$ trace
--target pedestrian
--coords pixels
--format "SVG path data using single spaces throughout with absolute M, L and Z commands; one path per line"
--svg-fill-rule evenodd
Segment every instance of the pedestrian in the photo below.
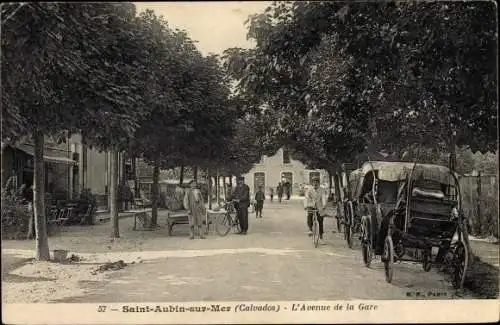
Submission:
M 256 218 L 262 218 L 262 212 L 265 199 L 265 195 L 262 187 L 259 187 L 259 188 L 255 195 L 255 199 L 256 203 L 255 208 L 256 214 Z
M 285 188 L 286 192 L 287 200 L 290 200 L 291 192 L 291 183 L 288 181 L 286 181 L 285 184 Z
M 312 180 L 313 186 L 306 191 L 305 198 L 305 208 L 307 212 L 307 225 L 309 229 L 308 235 L 311 236 L 312 235 L 313 215 L 313 210 L 317 210 L 317 218 L 319 225 L 319 230 L 320 244 L 324 245 L 323 237 L 324 229 L 323 225 L 324 215 L 324 211 L 327 203 L 320 187 L 320 181 L 318 177 Z
M 281 203 L 283 194 L 283 186 L 281 182 L 279 182 L 277 188 L 277 193 L 279 202 Z
M 248 210 L 250 203 L 250 190 L 248 186 L 244 182 L 244 177 L 239 176 L 237 180 L 237 186 L 235 187 L 230 200 L 236 200 L 236 207 L 238 220 L 241 228 L 240 234 L 246 235 L 248 230 Z
M 202 228 L 202 220 L 205 215 L 205 207 L 202 195 L 199 189 L 195 180 L 192 180 L 189 184 L 189 188 L 186 190 L 183 201 L 184 207 L 189 212 L 188 216 L 190 229 L 190 239 L 195 239 L 195 229 L 198 234 L 200 239 L 204 239 Z
M 274 188 L 272 187 L 269 188 L 270 201 L 273 202 L 274 192 Z

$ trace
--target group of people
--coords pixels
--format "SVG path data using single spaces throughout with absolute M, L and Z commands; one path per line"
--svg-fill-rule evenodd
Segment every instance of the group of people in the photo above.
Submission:
M 284 194 L 286 196 L 286 200 L 290 200 L 291 192 L 292 187 L 290 182 L 288 181 L 282 181 L 284 182 L 279 182 L 276 188 L 276 190 L 278 197 L 278 201 L 281 202 L 283 198 Z M 271 187 L 269 191 L 271 203 L 273 201 L 274 195 L 274 188 Z
M 196 181 L 190 181 L 190 187 L 186 192 L 184 198 L 184 207 L 189 213 L 190 239 L 194 239 L 196 231 L 200 239 L 204 239 L 202 227 L 203 219 L 206 213 L 203 198 L 201 192 L 198 187 Z M 320 243 L 324 244 L 323 237 L 324 230 L 323 225 L 324 213 L 328 200 L 320 188 L 320 182 L 319 178 L 312 179 L 312 186 L 306 191 L 305 195 L 304 206 L 307 212 L 307 225 L 309 229 L 308 235 L 312 236 L 313 214 L 316 210 L 318 218 Z M 238 219 L 241 231 L 238 233 L 246 236 L 248 229 L 248 209 L 251 203 L 249 186 L 244 183 L 244 177 L 237 177 L 237 185 L 228 197 L 228 200 L 234 201 Z M 265 197 L 262 185 L 255 194 L 255 209 L 257 218 L 262 218 L 262 213 Z
M 197 182 L 194 180 L 189 183 L 189 187 L 185 193 L 183 202 L 184 208 L 188 211 L 188 215 L 190 230 L 190 239 L 194 239 L 197 234 L 200 239 L 204 239 L 203 231 L 202 227 L 203 219 L 206 214 L 205 206 L 202 194 L 198 186 Z M 241 231 L 238 233 L 246 236 L 248 229 L 248 209 L 250 205 L 250 191 L 248 186 L 244 182 L 244 177 L 238 177 L 237 181 L 237 185 L 228 196 L 228 200 L 233 200 L 236 202 L 235 206 Z M 263 203 L 262 201 L 260 212 L 261 217 Z

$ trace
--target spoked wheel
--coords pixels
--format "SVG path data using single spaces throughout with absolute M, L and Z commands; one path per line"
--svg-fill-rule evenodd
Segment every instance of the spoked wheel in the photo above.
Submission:
M 366 218 L 363 218 L 361 226 L 361 231 L 362 235 L 361 238 L 361 243 L 363 262 L 366 267 L 370 267 L 372 259 L 372 244 L 371 235 L 370 220 Z
M 354 230 L 354 226 L 352 223 L 345 229 L 346 235 L 346 239 L 348 246 L 348 247 L 352 249 L 353 245 L 353 238 Z
M 313 244 L 315 248 L 317 248 L 319 243 L 319 222 L 316 220 L 314 220 L 312 230 L 313 234 L 312 238 L 313 240 Z
M 339 217 L 336 217 L 337 230 L 340 234 L 342 231 L 342 223 Z
M 384 263 L 385 277 L 387 282 L 390 283 L 392 282 L 394 263 L 394 247 L 392 239 L 390 236 L 387 236 L 384 243 L 383 261 Z
M 430 271 L 432 266 L 431 255 L 431 250 L 427 250 L 427 248 L 424 252 L 423 260 L 423 264 L 422 264 L 424 272 L 428 272 Z
M 224 214 L 218 215 L 216 219 L 216 229 L 217 233 L 221 236 L 226 236 L 229 232 L 232 226 L 231 221 L 231 216 L 228 212 Z
M 235 233 L 237 233 L 241 232 L 241 227 L 237 218 L 235 222 L 232 226 L 233 228 L 233 232 Z
M 350 214 L 349 210 L 347 210 L 345 223 L 344 226 L 344 239 L 345 239 L 347 243 L 349 248 L 352 248 L 352 231 L 353 223 L 352 225 L 353 220 L 351 215 Z
M 454 249 L 453 254 L 453 264 L 454 268 L 453 279 L 453 286 L 457 289 L 462 289 L 464 284 L 466 273 L 469 263 L 469 253 L 466 245 L 462 241 L 458 241 Z

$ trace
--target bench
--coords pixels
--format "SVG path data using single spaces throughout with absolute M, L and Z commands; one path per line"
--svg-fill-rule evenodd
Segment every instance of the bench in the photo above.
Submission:
M 189 212 L 186 210 L 181 210 L 179 211 L 168 211 L 167 216 L 167 221 L 168 235 L 171 236 L 174 225 L 183 224 L 189 224 Z

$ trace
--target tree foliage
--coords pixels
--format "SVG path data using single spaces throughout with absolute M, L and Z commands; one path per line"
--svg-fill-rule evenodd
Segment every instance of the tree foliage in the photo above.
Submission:
M 319 165 L 324 165 L 323 155 L 332 160 L 345 160 L 368 145 L 374 148 L 390 147 L 394 150 L 401 150 L 414 143 L 431 144 L 440 149 L 449 148 L 451 135 L 457 131 L 457 145 L 469 145 L 475 151 L 496 150 L 496 17 L 493 2 L 451 3 L 384 2 L 364 3 L 318 2 L 273 3 L 264 13 L 250 17 L 248 37 L 254 39 L 258 46 L 252 50 L 234 49 L 226 50 L 226 66 L 238 83 L 240 94 L 256 105 L 265 102 L 276 112 L 276 133 L 284 133 L 292 143 L 300 144 L 304 134 L 314 138 Z

